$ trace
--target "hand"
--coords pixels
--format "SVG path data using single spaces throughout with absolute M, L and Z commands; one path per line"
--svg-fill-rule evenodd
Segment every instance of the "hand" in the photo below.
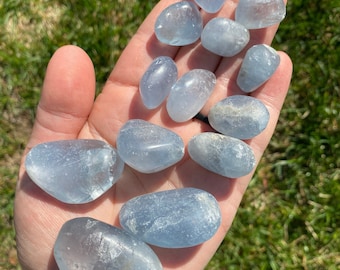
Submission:
M 165 269 L 203 269 L 215 252 L 231 225 L 243 195 L 253 173 L 238 179 L 228 179 L 209 172 L 196 164 L 186 155 L 180 163 L 159 173 L 145 175 L 137 172 L 127 166 L 122 178 L 106 193 L 94 202 L 82 205 L 69 205 L 61 203 L 45 193 L 32 182 L 25 172 L 24 162 L 26 153 L 36 144 L 48 141 L 82 138 L 90 138 L 103 140 L 115 146 L 116 138 L 119 129 L 129 119 L 140 118 L 168 128 L 180 135 L 186 144 L 191 137 L 201 132 L 212 130 L 208 125 L 196 119 L 179 124 L 172 121 L 167 115 L 164 105 L 156 110 L 149 111 L 142 105 L 138 90 L 139 80 L 146 69 L 155 57 L 165 55 L 172 57 L 177 63 L 180 75 L 193 68 L 204 68 L 215 72 L 218 81 L 212 97 L 200 113 L 207 115 L 209 108 L 218 101 L 230 95 L 242 93 L 234 83 L 244 52 L 232 58 L 221 58 L 208 52 L 197 43 L 193 45 L 180 48 L 159 44 L 153 33 L 154 22 L 160 12 L 175 0 L 162 0 L 149 15 L 124 51 L 109 78 L 102 92 L 94 102 L 95 88 L 94 70 L 91 61 L 84 51 L 74 46 L 66 46 L 59 49 L 53 56 L 48 66 L 41 97 L 33 130 L 22 160 L 15 202 L 15 223 L 17 235 L 17 244 L 19 259 L 24 269 L 57 269 L 53 256 L 53 247 L 57 234 L 64 222 L 75 217 L 86 216 L 92 217 L 119 227 L 118 214 L 123 203 L 136 196 L 146 193 L 189 186 L 203 189 L 213 194 L 219 202 L 223 217 L 221 226 L 214 237 L 200 246 L 186 249 L 155 249 Z M 290 83 L 292 65 L 288 56 L 280 51 L 281 64 L 271 79 L 263 86 L 251 95 L 261 100 L 267 107 L 270 113 L 270 122 L 264 132 L 247 142 L 254 151 L 258 163 L 274 131 L 282 105 Z M 249 46 L 258 43 L 270 44 L 278 27 L 276 26 L 265 29 L 251 31 L 251 40 Z M 227 1 L 219 16 L 231 17 L 238 1 Z M 205 15 L 205 22 L 213 16 Z

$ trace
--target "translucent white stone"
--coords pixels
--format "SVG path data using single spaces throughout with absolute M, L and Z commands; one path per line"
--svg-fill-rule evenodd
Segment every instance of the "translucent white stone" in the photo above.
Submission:
M 133 235 L 150 244 L 157 246 L 169 248 L 181 248 L 195 246 L 208 240 L 215 234 L 221 223 L 221 215 L 217 201 L 211 194 L 199 189 L 189 188 L 171 190 L 148 194 L 133 198 L 124 205 L 120 212 L 120 223 L 124 229 Z
M 171 5 L 161 12 L 156 21 L 155 26 L 155 34 L 159 41 L 166 44 L 176 46 L 182 46 L 191 44 L 195 42 L 199 39 L 203 28 L 203 21 L 200 13 L 197 7 L 194 3 L 186 1 L 181 1 Z
M 168 97 L 166 107 L 169 115 L 174 121 L 179 122 L 183 122 L 187 121 L 195 116 L 203 107 L 209 98 L 212 93 L 216 83 L 216 76 L 211 72 L 207 70 L 199 69 L 195 69 L 188 72 L 181 77 L 175 84 L 172 88 Z
M 239 0 L 236 10 L 235 15 L 235 20 L 239 23 L 244 25 L 248 29 L 258 29 L 268 27 L 279 23 L 285 18 L 286 12 L 286 8 L 285 4 L 283 0 Z
M 55 198 L 63 202 L 71 204 L 77 204 L 86 203 L 94 200 L 111 188 L 118 180 L 123 172 L 124 164 L 117 154 L 115 149 L 103 141 L 95 140 L 64 140 L 43 143 L 36 146 L 31 149 L 26 158 L 25 164 L 27 173 L 33 181 L 46 192 Z
M 160 56 L 154 60 L 147 70 L 144 74 L 140 82 L 140 87 L 139 87 L 142 100 L 144 104 L 148 109 L 152 109 L 156 108 L 165 100 L 169 93 L 172 87 L 177 80 L 178 74 L 176 65 L 172 58 L 165 56 Z
M 207 23 L 202 32 L 201 38 L 202 46 L 208 50 L 220 56 L 226 57 L 230 57 L 235 55 L 242 51 L 248 43 L 250 38 L 249 31 L 242 25 L 232 20 L 225 18 L 219 17 L 211 20 Z
M 196 4 L 200 6 L 202 9 L 208 13 L 215 13 L 219 11 L 222 7 L 224 4 L 226 0 L 195 0 Z
M 249 93 L 256 90 L 260 86 L 263 84 L 273 75 L 280 63 L 280 57 L 278 53 L 273 48 L 269 46 L 264 44 L 255 45 L 248 50 L 242 63 L 237 79 L 237 84 L 244 92 Z
M 250 139 L 261 133 L 267 126 L 269 119 L 269 113 L 265 105 L 259 100 L 250 96 L 240 95 L 234 95 L 223 100 L 214 105 L 209 112 L 208 119 L 211 126 L 217 131 L 225 135 L 241 139 Z
M 252 149 L 244 142 L 238 139 L 224 135 L 211 132 L 205 132 L 195 136 L 189 141 L 188 148 L 189 155 L 193 160 L 206 169 L 220 175 L 231 178 L 237 178 L 249 174 L 253 169 L 255 165 L 255 158 Z
M 55 242 L 54 251 L 54 256 L 60 270 L 85 269 L 138 270 L 159 270 L 163 269 L 159 260 L 151 248 L 146 244 L 121 229 L 88 217 L 82 217 L 67 221 L 62 227 Z
M 147 173 L 154 173 L 166 169 L 181 160 L 184 154 L 184 144 L 179 135 L 169 130 L 140 119 L 136 119 L 127 121 L 120 130 L 117 139 L 117 149 L 119 154 L 126 164 L 140 172 Z

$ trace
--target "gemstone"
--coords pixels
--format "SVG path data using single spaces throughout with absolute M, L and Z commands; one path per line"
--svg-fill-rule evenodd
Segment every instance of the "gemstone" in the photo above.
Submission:
M 248 29 L 258 29 L 268 27 L 279 23 L 285 18 L 286 14 L 286 8 L 285 4 L 283 0 L 239 0 L 236 10 L 235 15 L 235 19 L 238 23 L 242 24 Z
M 213 106 L 209 112 L 208 119 L 211 126 L 217 131 L 225 135 L 241 139 L 250 139 L 261 133 L 267 126 L 269 119 L 269 113 L 265 105 L 259 100 L 253 97 L 242 95 L 234 95 L 222 100 Z
M 168 97 L 166 105 L 167 110 L 169 115 L 174 121 L 179 122 L 184 122 L 188 120 L 193 118 L 203 107 L 209 98 L 215 86 L 216 82 L 216 76 L 211 72 L 207 70 L 201 69 L 193 69 L 182 76 L 175 84 L 172 88 Z
M 140 87 L 139 87 L 142 100 L 144 104 L 148 109 L 152 109 L 156 108 L 165 100 L 169 93 L 172 86 L 176 83 L 178 74 L 176 65 L 172 58 L 165 56 L 160 56 L 153 61 L 144 74 L 140 82 Z
M 249 93 L 256 90 L 260 86 L 266 82 L 273 74 L 276 70 L 280 63 L 280 57 L 276 50 L 269 46 L 264 44 L 255 45 L 248 50 L 242 63 L 237 79 L 237 84 L 244 92 Z
M 193 160 L 206 169 L 220 175 L 231 178 L 237 178 L 249 174 L 253 169 L 255 165 L 255 158 L 252 149 L 244 142 L 239 139 L 211 132 L 204 132 L 206 133 L 201 133 L 195 136 L 189 141 L 188 148 L 189 155 Z
M 207 23 L 202 32 L 201 38 L 202 46 L 211 52 L 220 56 L 226 57 L 230 57 L 235 55 L 242 51 L 248 43 L 250 38 L 249 31 L 242 25 L 232 20 L 225 18 L 219 17 L 211 20 Z
M 173 165 L 182 159 L 184 152 L 184 143 L 180 136 L 173 132 L 167 129 L 140 119 L 133 119 L 125 123 L 120 130 L 117 139 L 117 149 L 120 156 L 124 161 L 127 164 L 131 167 L 140 172 L 147 173 L 152 173 L 161 171 Z
M 57 237 L 54 247 L 54 256 L 59 269 L 106 269 L 119 270 L 123 269 L 132 270 L 158 270 L 163 269 L 161 264 L 158 258 L 151 248 L 147 244 L 132 236 L 123 230 L 97 220 L 87 217 L 82 217 L 69 220 L 62 227 Z
M 182 1 L 173 4 L 168 7 L 161 12 L 156 21 L 155 26 L 155 34 L 159 41 L 166 44 L 176 46 L 182 46 L 191 44 L 197 41 L 201 34 L 203 27 L 203 20 L 201 15 L 197 7 L 194 3 L 186 1 Z
M 216 199 L 209 193 L 205 191 L 193 188 L 178 189 L 146 194 L 132 199 L 122 206 L 119 216 L 121 226 L 127 231 L 147 243 L 157 246 L 168 248 L 180 248 L 196 246 L 208 240 L 215 234 L 221 223 L 221 213 Z
M 85 140 L 65 140 L 48 142 L 37 145 L 31 149 L 26 158 L 25 164 L 27 173 L 33 181 L 46 192 L 55 198 L 63 202 L 71 204 L 80 204 L 90 202 L 99 197 L 114 185 L 122 175 L 124 164 L 113 147 L 103 141 L 97 140 Z
M 215 13 L 219 11 L 222 7 L 224 4 L 225 0 L 195 0 L 196 4 L 200 6 L 202 9 L 208 13 Z

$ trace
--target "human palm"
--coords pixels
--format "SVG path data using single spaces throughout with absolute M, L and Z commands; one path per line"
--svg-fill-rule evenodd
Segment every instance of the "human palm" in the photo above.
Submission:
M 171 0 L 162 0 L 149 15 L 122 54 L 101 93 L 94 102 L 95 88 L 94 70 L 91 61 L 84 51 L 74 46 L 66 46 L 59 49 L 52 58 L 48 67 L 34 127 L 25 153 L 36 144 L 48 141 L 82 138 L 101 139 L 115 146 L 118 129 L 129 119 L 143 119 L 172 130 L 181 136 L 186 146 L 192 136 L 205 131 L 211 131 L 210 126 L 202 121 L 195 119 L 182 123 L 175 123 L 168 116 L 164 105 L 154 110 L 147 110 L 141 102 L 138 89 L 139 81 L 146 69 L 155 57 L 165 55 L 172 57 L 177 64 L 180 75 L 194 68 L 203 68 L 213 71 L 217 77 L 217 83 L 212 96 L 200 113 L 206 116 L 210 107 L 218 101 L 228 96 L 241 93 L 235 83 L 237 73 L 244 53 L 231 58 L 222 58 L 208 52 L 198 43 L 184 47 L 173 47 L 159 43 L 153 33 L 154 20 L 162 10 L 175 1 Z M 202 269 L 213 255 L 229 229 L 243 195 L 251 178 L 252 174 L 236 179 L 228 179 L 210 172 L 195 164 L 186 154 L 182 161 L 164 171 L 152 174 L 140 173 L 126 166 L 122 178 L 107 192 L 94 202 L 81 205 L 69 205 L 58 201 L 46 194 L 29 179 L 24 166 L 25 154 L 21 166 L 15 201 L 15 221 L 17 236 L 17 244 L 19 259 L 24 269 L 57 269 L 53 256 L 53 247 L 57 234 L 64 222 L 75 217 L 86 216 L 92 217 L 119 227 L 118 214 L 123 203 L 136 196 L 152 192 L 183 187 L 196 187 L 212 193 L 219 202 L 222 214 L 222 225 L 212 239 L 197 247 L 182 249 L 174 249 L 154 248 L 165 269 Z M 254 151 L 258 163 L 273 133 L 290 81 L 292 65 L 288 56 L 280 51 L 281 63 L 273 77 L 263 86 L 251 95 L 261 100 L 267 107 L 270 113 L 270 121 L 265 131 L 253 139 L 247 141 Z M 249 46 L 259 43 L 270 44 L 277 29 L 277 25 L 266 29 L 251 31 L 251 40 Z M 238 1 L 228 1 L 217 16 L 232 17 Z M 204 14 L 205 22 L 213 16 Z

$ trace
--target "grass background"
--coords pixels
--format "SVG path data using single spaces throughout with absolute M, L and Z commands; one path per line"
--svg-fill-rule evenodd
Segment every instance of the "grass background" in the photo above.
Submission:
M 274 48 L 286 51 L 294 61 L 294 72 L 291 87 L 275 134 L 250 185 L 231 229 L 220 248 L 208 266 L 208 270 L 227 269 L 340 269 L 340 148 L 339 117 L 340 102 L 340 0 L 333 0 L 290 0 L 287 9 L 287 17 L 281 26 L 273 44 Z M 0 119 L 0 269 L 20 269 L 17 261 L 13 225 L 13 200 L 19 161 L 32 125 L 46 66 L 50 57 L 57 48 L 65 44 L 77 44 L 87 51 L 95 64 L 99 91 L 122 50 L 145 16 L 157 1 L 129 0 L 98 1 L 74 0 L 27 1 L 13 0 L 0 0 Z

